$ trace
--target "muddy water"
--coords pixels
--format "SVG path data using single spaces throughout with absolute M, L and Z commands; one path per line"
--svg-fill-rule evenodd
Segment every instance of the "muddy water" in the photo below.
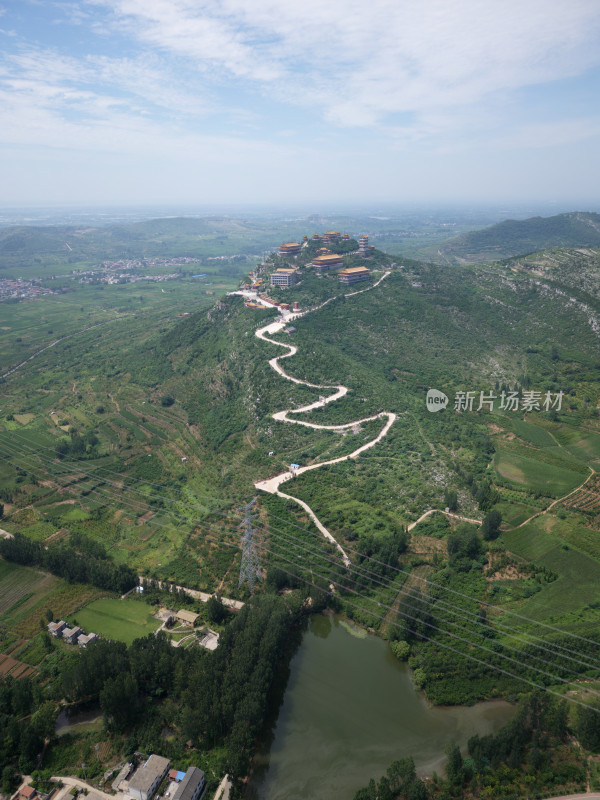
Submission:
M 290 675 L 272 734 L 270 746 L 266 744 L 257 759 L 250 795 L 257 800 L 332 800 L 352 800 L 356 791 L 373 777 L 378 779 L 394 759 L 413 755 L 419 774 L 443 771 L 445 747 L 452 739 L 463 746 L 474 733 L 484 734 L 496 731 L 510 719 L 515 708 L 499 700 L 470 707 L 432 708 L 414 691 L 407 667 L 397 661 L 383 640 L 354 629 L 339 617 L 314 616 L 290 665 Z

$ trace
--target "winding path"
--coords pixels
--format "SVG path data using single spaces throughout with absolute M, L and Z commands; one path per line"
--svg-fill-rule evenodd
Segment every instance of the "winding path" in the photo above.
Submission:
M 257 330 L 255 334 L 258 338 L 284 348 L 289 352 L 269 360 L 269 364 L 280 376 L 295 383 L 317 389 L 335 389 L 334 393 L 301 408 L 278 411 L 272 415 L 275 420 L 311 428 L 335 431 L 343 431 L 359 424 L 379 419 L 386 419 L 385 424 L 376 437 L 347 455 L 281 473 L 273 477 L 255 482 L 255 488 L 291 500 L 301 506 L 308 514 L 324 537 L 334 545 L 341 555 L 345 565 L 350 566 L 350 560 L 346 552 L 324 525 L 320 521 L 317 516 L 307 503 L 293 496 L 280 491 L 280 485 L 305 472 L 356 458 L 362 453 L 374 446 L 388 433 L 397 416 L 391 412 L 382 412 L 362 419 L 339 425 L 324 425 L 306 422 L 290 416 L 309 412 L 339 399 L 348 393 L 348 388 L 342 385 L 323 385 L 310 383 L 287 374 L 279 364 L 279 359 L 288 358 L 296 354 L 298 348 L 293 345 L 284 344 L 270 337 L 284 329 L 288 321 L 301 317 L 326 305 L 332 298 L 319 306 L 309 311 L 286 315 L 282 321 L 274 322 Z M 387 271 L 374 285 L 368 288 L 347 294 L 346 297 L 351 297 L 372 289 L 379 285 L 391 272 Z

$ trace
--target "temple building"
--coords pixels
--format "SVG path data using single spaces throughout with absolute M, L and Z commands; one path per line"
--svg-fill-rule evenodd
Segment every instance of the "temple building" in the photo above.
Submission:
M 370 272 L 366 267 L 363 266 L 359 267 L 352 267 L 343 269 L 338 273 L 338 277 L 341 283 L 348 285 L 358 282 L 369 280 L 370 276 Z
M 296 242 L 288 242 L 280 245 L 279 250 L 279 255 L 285 256 L 296 255 L 301 252 L 301 244 Z
M 343 264 L 343 259 L 340 255 L 329 253 L 331 254 L 320 255 L 315 257 L 312 262 L 312 266 L 319 271 L 327 271 L 335 267 L 342 266 Z

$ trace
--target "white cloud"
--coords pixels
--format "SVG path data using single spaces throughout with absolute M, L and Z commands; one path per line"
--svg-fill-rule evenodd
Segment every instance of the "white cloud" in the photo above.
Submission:
M 88 0 L 110 11 L 115 25 L 123 26 L 142 43 L 187 58 L 198 68 L 258 82 L 283 101 L 324 105 L 327 120 L 342 125 L 369 125 L 393 114 L 480 103 L 496 93 L 576 75 L 600 62 L 598 40 L 600 17 L 596 0 L 503 0 L 373 0 L 368 3 L 356 0 L 221 0 Z

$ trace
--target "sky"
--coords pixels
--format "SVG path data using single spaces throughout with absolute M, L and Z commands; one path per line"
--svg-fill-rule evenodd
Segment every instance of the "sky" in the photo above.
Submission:
M 549 202 L 582 210 L 600 204 L 600 2 L 594 0 L 233 0 L 0 0 L 0 205 L 84 204 L 90 205 L 252 203 L 410 203 Z

